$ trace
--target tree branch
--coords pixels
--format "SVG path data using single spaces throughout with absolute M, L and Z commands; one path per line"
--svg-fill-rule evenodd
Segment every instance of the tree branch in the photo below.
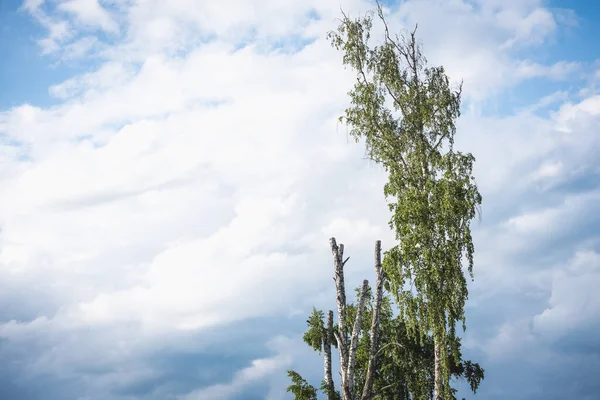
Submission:
M 377 355 L 386 348 L 392 345 L 395 345 L 400 347 L 404 347 L 401 343 L 395 342 L 390 342 L 383 346 L 377 351 Z
M 376 351 L 378 344 L 379 337 L 380 313 L 383 294 L 383 271 L 381 261 L 381 241 L 377 240 L 375 246 L 375 255 L 376 291 L 374 301 L 373 311 L 371 324 L 370 339 L 369 357 L 364 387 L 363 386 L 362 400 L 367 400 L 371 394 L 375 368 L 376 370 L 376 357 L 379 351 Z
M 359 303 L 351 338 L 348 366 L 347 375 L 348 375 L 347 384 L 350 391 L 354 391 L 354 372 L 358 342 L 358 338 L 362 323 L 362 319 L 365 306 L 366 298 L 368 287 L 368 281 L 364 279 L 359 298 Z
M 381 5 L 378 0 L 376 3 L 377 3 L 378 16 L 381 20 L 384 25 L 385 31 L 385 35 L 386 41 L 387 41 L 393 45 L 402 56 L 407 57 L 408 53 L 402 48 L 399 46 L 397 42 L 391 39 L 387 22 L 383 14 L 383 10 Z
M 385 390 L 398 385 L 397 381 L 396 383 L 389 384 L 380 388 L 377 392 L 372 393 L 369 399 L 371 399 L 375 397 L 381 393 Z
M 344 265 L 343 261 L 343 254 L 344 248 L 343 244 L 337 245 L 335 238 L 331 237 L 330 240 L 330 246 L 333 254 L 334 264 L 336 291 L 336 298 L 338 314 L 338 329 L 335 333 L 340 356 L 340 360 L 342 387 L 342 393 L 345 394 L 347 390 L 346 378 L 346 374 L 348 363 L 348 357 L 347 336 L 345 326 L 345 317 L 346 299 L 344 277 L 343 269 Z

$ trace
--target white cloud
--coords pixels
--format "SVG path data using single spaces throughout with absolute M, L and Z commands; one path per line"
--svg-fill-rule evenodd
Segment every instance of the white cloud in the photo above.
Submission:
M 528 318 L 502 324 L 498 330 L 496 335 L 488 341 L 482 347 L 489 356 L 496 360 L 510 360 L 522 353 L 526 349 L 531 350 L 531 346 L 536 344 L 535 338 L 530 331 Z
M 38 10 L 45 2 L 45 0 L 24 0 L 22 4 L 21 8 L 30 12 L 34 12 Z
M 574 73 L 581 69 L 581 65 L 577 62 L 567 62 L 561 61 L 549 66 L 542 65 L 528 61 L 524 61 L 518 65 L 516 71 L 517 75 L 527 78 L 543 77 L 557 80 L 561 80 L 571 78 Z
M 534 172 L 533 177 L 534 180 L 537 180 L 545 178 L 549 178 L 558 176 L 561 172 L 563 168 L 563 164 L 559 160 L 559 162 L 550 163 L 546 163 L 542 165 Z
M 62 58 L 66 61 L 75 60 L 79 60 L 89 55 L 93 57 L 98 48 L 102 48 L 102 44 L 96 37 L 92 36 L 84 36 L 77 40 L 68 44 L 63 47 L 63 53 Z
M 226 400 L 242 393 L 250 385 L 267 381 L 274 375 L 279 375 L 291 365 L 294 353 L 299 353 L 298 350 L 293 350 L 293 343 L 289 338 L 283 337 L 274 337 L 268 344 L 270 348 L 278 353 L 278 354 L 270 358 L 256 359 L 252 361 L 250 366 L 238 371 L 230 382 L 221 384 L 217 384 L 200 389 L 194 391 L 178 397 L 178 400 Z M 266 397 L 269 400 L 281 399 L 283 398 L 273 393 Z
M 585 98 L 580 102 L 576 104 L 570 103 L 572 102 L 565 103 L 555 115 L 555 119 L 560 126 L 561 130 L 568 133 L 581 128 L 578 124 L 580 121 L 585 123 L 589 121 L 594 121 L 594 118 L 600 115 L 600 95 L 594 94 Z
M 73 14 L 77 22 L 93 27 L 98 27 L 105 31 L 111 33 L 118 33 L 119 29 L 118 25 L 113 19 L 108 11 L 99 4 L 98 0 L 68 0 L 60 2 L 57 6 L 59 10 Z
M 600 285 L 600 255 L 594 251 L 585 250 L 577 252 L 567 267 L 557 269 L 552 284 L 552 292 L 548 306 L 545 310 L 533 318 L 533 325 L 536 330 L 549 338 L 556 339 L 578 330 L 585 329 L 595 332 L 600 324 L 600 296 L 597 289 Z
M 137 354 L 161 343 L 175 343 L 181 335 L 256 317 L 289 315 L 290 310 L 304 310 L 331 289 L 331 257 L 326 240 L 333 235 L 348 246 L 350 282 L 372 273 L 372 244 L 382 238 L 384 248 L 393 244 L 381 188 L 385 178 L 380 168 L 362 160 L 362 146 L 351 143 L 335 119 L 344 109 L 354 74 L 342 69 L 340 57 L 323 38 L 340 14 L 337 2 L 211 2 L 149 0 L 134 2 L 99 3 L 95 1 L 58 2 L 58 11 L 37 1 L 23 5 L 50 31 L 43 42 L 45 50 L 69 59 L 93 55 L 100 66 L 48 88 L 60 104 L 45 109 L 29 103 L 0 113 L 0 132 L 11 144 L 0 143 L 0 280 L 40 309 L 51 297 L 50 307 L 28 319 L 12 317 L 0 326 L 0 336 L 22 343 L 35 335 L 51 335 L 57 350 L 41 350 L 35 365 L 38 371 L 85 365 L 86 359 L 109 363 L 123 362 L 115 353 Z M 533 116 L 532 109 L 507 117 L 467 114 L 460 120 L 457 146 L 477 155 L 476 173 L 484 198 L 484 220 L 476 230 L 477 247 L 475 301 L 507 291 L 554 289 L 549 309 L 540 320 L 548 321 L 561 313 L 561 304 L 570 304 L 559 284 L 548 277 L 551 272 L 523 271 L 507 260 L 558 230 L 585 220 L 582 210 L 597 201 L 596 191 L 566 194 L 551 191 L 595 170 L 599 98 L 590 92 L 583 98 L 563 104 L 550 116 Z M 529 78 L 569 79 L 580 64 L 563 61 L 547 65 L 519 56 L 516 50 L 545 43 L 560 29 L 558 17 L 536 0 L 482 2 L 406 1 L 389 17 L 394 30 L 416 23 L 431 63 L 444 65 L 455 81 L 464 77 L 468 103 L 487 100 Z M 199 389 L 192 398 L 231 395 L 288 364 L 287 350 L 274 358 L 260 360 L 234 377 L 230 384 Z M 527 330 L 534 312 L 529 310 L 517 325 L 504 324 L 489 350 L 499 355 L 506 344 Z M 132 370 L 132 376 L 102 375 L 107 386 L 153 376 L 151 367 Z M 299 51 L 283 51 L 274 45 L 280 38 L 315 41 Z M 342 5 L 352 16 L 373 7 L 361 1 L 348 1 Z M 103 339 L 93 335 L 67 343 L 68 334 L 84 329 L 108 335 Z M 90 33 L 93 27 L 112 33 L 116 43 L 108 43 Z M 537 102 L 541 106 L 569 99 L 562 94 Z M 29 294 L 42 286 L 48 295 L 38 301 Z M 77 351 L 93 343 L 97 351 Z
M 60 49 L 61 43 L 73 37 L 74 33 L 70 24 L 66 21 L 55 20 L 40 16 L 40 22 L 48 29 L 48 36 L 37 41 L 42 49 L 42 54 L 47 54 L 55 52 Z
M 182 400 L 224 400 L 229 399 L 242 392 L 247 385 L 264 380 L 266 376 L 274 373 L 286 367 L 289 363 L 288 359 L 277 356 L 273 358 L 263 359 L 257 359 L 252 361 L 252 365 L 238 372 L 230 383 L 226 384 L 218 384 L 197 390 L 179 398 Z
M 49 93 L 58 99 L 65 100 L 81 95 L 88 97 L 94 96 L 103 91 L 110 90 L 116 85 L 124 85 L 132 79 L 133 73 L 132 69 L 120 62 L 106 62 L 98 70 L 74 77 L 49 88 Z
M 557 105 L 569 99 L 569 92 L 561 90 L 552 93 L 541 98 L 535 103 L 527 107 L 523 111 L 523 113 L 532 113 L 541 109 L 555 105 Z
M 502 361 L 514 359 L 527 352 L 529 358 L 528 362 L 543 364 L 548 358 L 553 357 L 557 360 L 570 356 L 561 353 L 560 349 L 553 348 L 552 344 L 560 340 L 578 342 L 582 348 L 596 344 L 595 333 L 600 325 L 600 297 L 597 292 L 597 288 L 600 283 L 600 256 L 593 250 L 578 250 L 566 266 L 561 264 L 548 271 L 550 278 L 545 284 L 549 289 L 550 296 L 545 307 L 536 312 L 531 313 L 531 309 L 523 304 L 519 305 L 522 309 L 520 316 L 515 312 L 509 320 L 501 324 L 495 336 L 483 343 L 475 344 L 488 354 L 492 359 Z
M 83 294 L 80 304 L 65 305 L 65 312 L 57 316 L 57 323 L 105 324 L 135 319 L 151 329 L 192 329 L 283 311 L 300 300 L 314 275 L 327 274 L 328 256 L 319 265 L 311 261 L 311 254 L 326 254 L 328 233 L 320 228 L 334 217 L 345 227 L 339 233 L 351 230 L 353 222 L 342 218 L 357 218 L 363 198 L 344 199 L 328 181 L 336 178 L 341 187 L 379 175 L 366 165 L 361 175 L 335 178 L 353 157 L 352 165 L 360 164 L 360 147 L 347 147 L 343 137 L 335 134 L 336 103 L 341 103 L 347 76 L 333 73 L 335 67 L 318 60 L 324 45 L 320 43 L 295 56 L 255 56 L 251 48 L 229 55 L 210 44 L 183 60 L 168 61 L 161 58 L 150 59 L 135 76 L 117 63 L 107 64 L 96 73 L 75 78 L 52 88 L 52 94 L 73 100 L 49 111 L 25 105 L 14 110 L 7 119 L 8 133 L 31 146 L 32 162 L 23 173 L 4 183 L 13 196 L 4 199 L 5 239 L 26 244 L 30 252 L 44 253 L 53 260 L 47 268 L 67 276 L 78 266 L 89 276 L 107 275 L 107 255 L 118 249 L 142 247 L 145 264 L 130 266 L 137 275 L 133 282 L 112 287 L 101 278 Z M 16 270 L 41 272 L 33 258 L 24 259 L 25 247 L 12 246 L 10 262 Z M 342 216 L 326 208 L 321 212 L 314 206 L 337 199 L 352 214 Z M 194 103 L 220 95 L 229 101 L 216 108 Z M 135 117 L 140 118 L 115 132 L 103 125 Z M 220 67 L 227 56 L 234 65 L 245 65 L 244 72 Z M 247 304 L 242 298 L 257 292 L 266 294 Z M 129 269 L 118 261 L 110 274 Z M 336 87 L 340 97 L 320 95 Z M 305 248 L 300 255 L 293 255 L 294 247 Z M 91 139 L 73 140 L 86 133 Z M 273 304 L 273 295 L 281 300 Z

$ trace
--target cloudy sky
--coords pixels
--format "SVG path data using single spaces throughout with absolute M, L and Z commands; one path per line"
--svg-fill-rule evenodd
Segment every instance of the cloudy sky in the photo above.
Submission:
M 385 249 L 393 245 L 382 188 L 384 171 L 364 159 L 364 146 L 354 143 L 336 120 L 348 103 L 346 94 L 355 79 L 325 38 L 343 9 L 355 17 L 375 6 L 365 0 L 220 0 L 0 0 L 0 398 L 10 400 L 287 399 L 285 370 L 295 368 L 318 384 L 323 362 L 300 343 L 309 307 L 333 307 L 332 263 L 327 239 L 333 236 L 346 245 L 348 286 L 372 277 L 372 246 L 380 238 Z M 419 35 L 430 63 L 444 65 L 454 82 L 464 79 L 465 93 L 456 146 L 477 156 L 476 175 L 484 199 L 482 219 L 474 223 L 476 245 L 475 280 L 470 286 L 464 352 L 487 369 L 478 399 L 502 400 L 598 399 L 600 363 L 600 184 L 600 47 L 600 12 L 594 1 L 490 0 L 411 0 L 386 4 L 390 24 L 396 32 L 419 23 Z

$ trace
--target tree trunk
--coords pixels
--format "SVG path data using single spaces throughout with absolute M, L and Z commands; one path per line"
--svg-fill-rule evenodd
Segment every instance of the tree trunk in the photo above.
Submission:
M 374 372 L 376 368 L 376 356 L 378 349 L 378 339 L 380 320 L 380 314 L 383 292 L 383 273 L 381 261 L 381 241 L 376 241 L 375 248 L 375 260 L 376 282 L 370 336 L 370 341 L 369 358 L 365 381 L 362 396 L 362 400 L 369 400 L 372 396 L 372 391 Z
M 333 311 L 329 310 L 327 320 L 327 325 L 324 343 L 324 378 L 325 384 L 329 391 L 328 396 L 329 400 L 333 400 L 334 386 L 332 374 L 331 348 L 333 337 Z
M 343 261 L 343 252 L 344 248 L 343 244 L 337 245 L 335 238 L 330 238 L 330 244 L 334 260 L 335 274 L 334 280 L 336 285 L 336 297 L 338 313 L 338 329 L 334 334 L 338 343 L 338 347 L 340 358 L 341 380 L 341 386 L 342 400 L 353 400 L 347 380 L 348 360 L 347 332 L 345 326 L 345 316 L 346 298 L 343 268 L 347 259 Z
M 364 280 L 361 290 L 357 312 L 351 338 L 347 376 L 347 383 L 348 389 L 352 394 L 354 391 L 354 379 L 356 355 L 358 343 L 358 338 L 362 323 L 362 316 L 364 311 L 368 286 L 368 281 Z
M 362 319 L 366 301 L 368 286 L 368 281 L 364 279 L 360 294 L 356 317 L 350 338 L 348 338 L 348 332 L 345 325 L 346 299 L 343 267 L 348 259 L 343 260 L 343 244 L 337 245 L 334 238 L 330 238 L 330 244 L 334 260 L 335 274 L 334 279 L 336 286 L 336 296 L 338 312 L 338 329 L 333 331 L 333 312 L 329 310 L 325 340 L 325 382 L 327 387 L 331 388 L 330 392 L 333 396 L 333 382 L 331 376 L 331 332 L 337 340 L 340 357 L 341 381 L 341 392 L 342 400 L 354 400 L 361 393 L 355 393 L 354 386 L 356 354 L 360 334 L 362 326 Z M 383 272 L 381 262 L 381 242 L 377 241 L 375 247 L 375 259 L 376 281 L 370 336 L 370 344 L 367 373 L 362 393 L 361 400 L 370 400 L 373 396 L 372 389 L 375 367 L 375 362 L 378 346 L 377 342 L 380 319 L 380 312 L 383 294 Z
M 443 381 L 442 376 L 441 355 L 441 351 L 440 344 L 438 339 L 434 339 L 434 396 L 433 400 L 443 400 Z

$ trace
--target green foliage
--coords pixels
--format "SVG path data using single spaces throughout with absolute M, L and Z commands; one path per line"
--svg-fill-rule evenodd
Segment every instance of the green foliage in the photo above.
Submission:
M 299 374 L 292 370 L 288 370 L 288 377 L 291 379 L 292 383 L 287 389 L 287 392 L 291 392 L 296 400 L 317 400 L 317 389 L 312 386 Z
M 465 362 L 458 364 L 455 368 L 456 373 L 465 378 L 469 384 L 472 391 L 475 393 L 481 382 L 484 378 L 484 369 L 480 367 L 480 365 L 476 363 L 472 363 L 471 361 L 465 361 Z
M 325 395 L 328 400 L 341 400 L 341 396 L 339 392 L 329 387 L 324 380 L 323 380 L 321 384 L 320 390 Z
M 378 400 L 428 400 L 432 398 L 433 384 L 433 357 L 434 345 L 432 336 L 418 335 L 419 339 L 408 332 L 407 326 L 401 316 L 394 313 L 390 295 L 384 295 L 380 315 L 380 342 L 377 355 L 378 365 L 374 379 L 373 392 L 377 394 L 373 399 Z M 468 360 L 464 361 L 460 351 L 460 339 L 456 338 L 448 344 L 447 353 L 456 356 L 458 363 L 452 357 L 448 360 L 451 376 L 456 379 L 465 379 L 475 393 L 484 375 L 484 371 L 478 364 Z M 355 388 L 359 394 L 364 384 L 368 362 L 370 325 L 373 308 L 373 298 L 369 289 L 357 352 Z M 311 395 L 313 388 L 296 373 L 292 371 L 294 375 L 287 374 L 292 378 L 293 385 L 287 390 L 293 392 L 296 400 L 303 400 L 310 397 L 297 397 Z M 348 303 L 346 310 L 346 327 L 352 324 L 356 315 L 358 296 L 358 289 L 355 303 Z M 335 391 L 331 395 L 323 382 L 320 389 L 330 400 L 340 400 L 340 394 Z M 325 333 L 324 329 L 316 331 L 311 318 L 307 322 L 308 331 Z M 449 399 L 455 400 L 455 389 L 449 388 Z M 313 309 L 311 317 L 323 315 L 323 313 Z M 315 348 L 310 342 L 305 340 L 310 347 L 319 353 L 321 348 Z
M 324 315 L 323 311 L 317 310 L 313 306 L 313 310 L 307 321 L 308 328 L 307 332 L 303 336 L 303 341 L 316 351 L 321 352 L 323 348 L 323 343 L 325 335 L 324 319 Z
M 467 284 L 462 268 L 463 257 L 467 260 L 469 273 L 472 278 L 474 248 L 470 225 L 482 201 L 472 173 L 474 156 L 454 150 L 455 121 L 460 115 L 461 86 L 452 89 L 443 67 L 429 67 L 415 38 L 415 32 L 405 36 L 390 36 L 382 9 L 378 6 L 378 14 L 385 28 L 384 42 L 372 47 L 369 43 L 374 14 L 352 20 L 345 15 L 336 32 L 328 34 L 332 45 L 343 53 L 342 63 L 356 71 L 358 80 L 349 94 L 351 104 L 341 119 L 347 123 L 355 140 L 365 140 L 367 156 L 384 167 L 389 176 L 384 191 L 392 215 L 389 226 L 395 231 L 398 244 L 385 254 L 383 266 L 388 279 L 385 287 L 393 292 L 401 311 L 401 319 L 408 334 L 425 345 L 431 334 L 436 343 L 456 343 L 456 324 L 460 322 L 465 330 L 464 304 L 468 296 Z M 444 396 L 452 396 L 449 383 L 452 366 L 459 362 L 453 345 L 440 345 Z M 473 379 L 481 375 L 472 372 Z

